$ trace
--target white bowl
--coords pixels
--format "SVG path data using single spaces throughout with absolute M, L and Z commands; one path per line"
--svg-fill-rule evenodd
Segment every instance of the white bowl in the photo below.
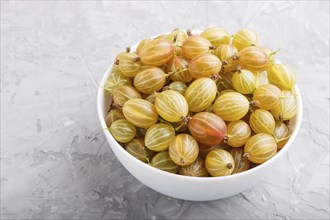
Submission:
M 141 182 L 147 186 L 159 192 L 168 196 L 180 199 L 196 201 L 206 201 L 220 199 L 232 196 L 241 192 L 251 187 L 267 176 L 278 163 L 280 158 L 285 154 L 292 144 L 297 134 L 301 124 L 302 118 L 302 101 L 298 86 L 295 86 L 295 91 L 297 95 L 298 103 L 298 112 L 294 119 L 292 119 L 290 123 L 292 126 L 292 133 L 291 137 L 286 144 L 274 157 L 262 164 L 252 169 L 234 175 L 219 177 L 189 177 L 170 173 L 160 170 L 140 161 L 131 155 L 121 146 L 117 142 L 108 130 L 104 130 L 105 136 L 111 148 L 118 159 L 127 170 Z M 106 125 L 105 119 L 111 100 L 111 96 L 103 88 L 112 70 L 112 64 L 105 73 L 102 79 L 98 90 L 97 103 L 98 113 L 102 128 L 108 127 Z M 132 47 L 132 51 L 136 50 L 136 45 Z

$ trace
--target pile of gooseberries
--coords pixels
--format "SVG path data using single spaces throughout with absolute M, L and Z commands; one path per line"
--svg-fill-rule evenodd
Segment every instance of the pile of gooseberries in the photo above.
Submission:
M 177 28 L 168 34 L 163 34 L 156 37 L 143 39 L 133 52 L 128 48 L 115 57 L 112 70 L 104 88 L 112 96 L 112 102 L 105 120 L 109 130 L 115 140 L 133 156 L 144 163 L 164 171 L 182 175 L 198 177 L 223 176 L 243 172 L 267 161 L 283 148 L 291 135 L 290 121 L 297 113 L 297 100 L 294 88 L 296 83 L 295 73 L 290 67 L 275 61 L 275 53 L 268 48 L 260 45 L 257 34 L 250 30 L 243 29 L 232 35 L 220 28 L 208 28 L 200 34 L 192 34 L 192 30 L 184 31 Z

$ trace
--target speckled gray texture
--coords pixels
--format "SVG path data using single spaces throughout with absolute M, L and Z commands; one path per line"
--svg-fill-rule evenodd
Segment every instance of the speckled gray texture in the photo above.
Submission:
M 311 2 L 205 2 L 105 2 L 1 1 L 1 219 L 135 219 L 139 218 L 154 219 L 257 219 L 329 219 L 329 1 Z M 261 42 L 275 50 L 281 48 L 277 58 L 295 68 L 304 103 L 304 114 L 301 129 L 289 152 L 273 171 L 276 175 L 266 179 L 247 191 L 230 198 L 208 202 L 192 202 L 173 199 L 160 194 L 146 187 L 129 174 L 115 157 L 104 138 L 96 112 L 96 89 L 94 79 L 98 82 L 116 54 L 145 37 L 167 32 L 176 27 L 202 29 L 208 26 L 220 26 L 233 33 L 240 28 L 247 27 L 256 31 L 260 36 Z

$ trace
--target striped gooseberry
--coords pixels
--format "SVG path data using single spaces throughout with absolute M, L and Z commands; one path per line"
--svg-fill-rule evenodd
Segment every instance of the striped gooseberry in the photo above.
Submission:
M 115 89 L 120 86 L 125 85 L 131 85 L 131 79 L 128 77 L 120 73 L 119 70 L 114 70 L 117 68 L 113 68 L 111 71 L 111 73 L 108 78 L 105 84 L 105 85 L 104 89 L 111 93 L 112 94 Z
M 115 63 L 114 63 L 119 71 L 124 75 L 128 77 L 133 77 L 140 71 L 142 63 L 139 61 L 139 58 L 138 54 L 129 52 L 124 52 L 117 56 Z
M 162 118 L 169 122 L 177 122 L 181 121 L 186 118 L 187 115 L 189 110 L 188 104 L 185 98 L 179 92 L 172 90 L 166 90 L 156 95 L 155 106 L 158 113 Z
M 228 152 L 224 150 L 220 149 L 216 149 L 211 151 L 207 154 L 205 161 L 205 165 L 207 170 L 210 175 L 215 177 L 220 176 L 224 176 L 232 174 L 235 168 L 235 163 L 233 158 L 231 154 Z
M 210 53 L 205 53 L 194 57 L 190 62 L 188 66 L 189 73 L 190 73 L 193 78 L 210 77 L 210 76 L 218 74 L 220 72 L 222 64 L 219 58 L 216 56 Z
M 266 54 L 269 61 L 269 63 L 267 69 L 268 69 L 274 64 L 275 60 L 275 54 L 280 50 L 274 51 L 273 51 L 267 47 L 258 46 L 260 47 L 258 48 L 261 48 Z
M 125 119 L 118 119 L 112 123 L 109 129 L 110 132 L 116 141 L 123 143 L 127 143 L 131 141 L 135 136 L 136 134 L 136 130 L 135 126 Z
M 201 54 L 207 53 L 212 49 L 214 49 L 214 46 L 212 46 L 211 42 L 205 38 L 201 36 L 195 35 L 190 35 L 182 44 L 181 48 L 182 50 L 182 55 L 187 58 L 190 59 L 191 59 Z
M 242 29 L 235 33 L 235 34 L 233 38 L 233 44 L 239 51 L 249 46 L 254 46 L 258 44 L 258 37 L 256 33 L 250 30 L 246 29 Z
M 273 64 L 271 68 L 268 69 L 268 78 L 270 83 L 273 84 L 278 87 L 282 90 L 292 90 L 294 87 L 296 83 L 296 78 L 294 70 L 290 67 L 286 65 L 280 64 Z
M 181 47 L 184 40 L 185 41 L 188 37 L 188 36 L 186 32 L 178 28 L 175 28 L 172 32 L 168 34 L 168 37 L 169 41 L 173 42 L 174 46 Z
M 265 110 L 270 110 L 276 107 L 279 102 L 281 94 L 281 90 L 277 87 L 274 85 L 270 84 L 266 84 L 255 89 L 254 93 L 253 94 L 253 103 L 258 107 Z
M 276 121 L 275 125 L 274 134 L 275 139 L 277 143 L 277 148 L 280 149 L 284 147 L 284 146 L 287 142 L 290 137 L 290 131 L 287 125 L 284 123 L 280 121 Z
M 162 89 L 166 82 L 166 78 L 168 75 L 163 72 L 163 70 L 157 67 L 149 67 L 141 71 L 135 76 L 133 84 L 137 90 L 144 94 L 149 94 L 153 93 Z
M 200 112 L 194 115 L 193 115 L 188 124 L 189 130 L 192 136 L 199 142 L 205 145 L 211 146 L 219 144 L 222 142 L 227 131 L 225 122 L 220 117 L 215 114 L 208 112 Z
M 168 34 L 163 34 L 156 37 L 155 39 L 163 39 L 167 40 L 172 43 L 173 43 L 174 50 L 174 54 L 177 56 L 181 55 L 182 50 L 181 49 L 182 42 L 188 37 L 187 33 L 177 28 L 170 33 Z
M 282 121 L 284 121 L 292 119 L 297 113 L 298 109 L 298 105 L 297 101 L 296 96 L 293 92 L 289 91 L 282 91 L 281 93 L 281 97 L 276 107 L 271 110 L 271 112 L 275 118 L 276 119 Z
M 263 71 L 267 69 L 269 63 L 268 58 L 265 52 L 261 49 L 257 47 L 253 46 L 249 46 L 240 51 L 238 55 L 238 60 L 239 64 L 243 69 L 247 69 L 254 72 Z
M 178 173 L 179 167 L 179 166 L 172 161 L 169 155 L 168 151 L 163 151 L 158 153 L 152 158 L 151 162 L 151 166 L 155 167 L 156 168 L 167 172 L 174 173 L 174 174 Z
M 250 137 L 251 135 L 251 130 L 249 125 L 245 122 L 241 120 L 236 120 L 238 121 L 233 121 L 227 124 L 227 132 L 225 136 L 225 141 L 229 146 L 234 147 L 239 147 L 243 146 Z
M 256 109 L 256 110 L 252 112 L 250 116 L 249 123 L 252 129 L 255 133 L 260 133 L 273 134 L 275 127 L 275 121 L 273 116 L 269 111 L 262 109 Z
M 185 166 L 191 164 L 196 160 L 198 156 L 199 148 L 197 141 L 191 135 L 187 134 L 180 134 L 176 136 L 175 136 L 173 140 L 171 142 L 168 149 L 170 157 L 174 163 L 175 163 L 180 166 Z
M 140 50 L 139 53 L 139 57 L 141 61 L 144 65 L 151 66 L 159 66 L 168 62 L 174 55 L 174 48 L 173 44 L 169 40 L 163 39 L 155 39 L 151 41 L 146 43 L 145 44 Z
M 268 75 L 267 71 L 260 71 L 262 72 L 258 72 L 254 73 L 256 81 L 256 88 L 260 87 L 261 86 L 269 84 L 269 81 L 267 75 Z
M 170 34 L 172 33 L 163 33 L 165 34 L 161 34 L 153 38 L 153 40 L 157 40 L 161 39 L 166 40 L 172 43 L 173 43 L 174 36 L 172 35 Z
M 258 164 L 259 164 L 263 163 L 271 158 L 276 154 L 277 150 L 277 145 L 275 140 L 273 136 L 269 134 L 261 133 L 260 133 L 251 137 L 247 142 L 244 147 L 244 157 L 248 158 L 251 162 Z
M 238 68 L 238 51 L 234 46 L 227 44 L 225 44 L 220 46 L 215 49 L 214 53 L 222 62 L 222 68 L 225 73 L 233 71 L 236 71 Z
M 144 163 L 149 162 L 155 153 L 155 152 L 152 151 L 145 147 L 143 138 L 136 138 L 127 143 L 125 150 L 128 152 L 133 156 Z
M 205 160 L 199 157 L 191 164 L 186 166 L 181 166 L 179 169 L 179 174 L 182 175 L 196 177 L 207 177 L 208 175 L 208 173 L 205 166 Z
M 152 41 L 153 41 L 153 39 L 147 38 L 145 39 L 144 39 L 141 41 L 139 43 L 136 49 L 136 53 L 139 55 L 141 50 L 144 45 Z
M 134 98 L 136 99 L 131 99 L 126 102 L 125 103 L 122 109 L 123 109 L 124 117 L 125 115 L 126 119 L 134 125 L 138 127 L 144 128 L 148 128 L 152 125 L 156 123 L 158 120 L 158 115 L 155 106 L 151 103 L 143 99 Z
M 228 92 L 218 97 L 214 103 L 213 107 L 213 111 L 224 120 L 227 121 L 235 121 L 241 119 L 249 110 L 250 104 L 247 98 L 241 94 L 237 92 Z
M 251 71 L 244 69 L 240 69 L 242 70 L 239 70 L 234 74 L 232 79 L 235 90 L 242 94 L 250 94 L 254 92 L 256 85 L 256 81 L 255 76 Z
M 168 64 L 167 69 L 167 71 L 170 73 L 169 78 L 173 81 L 180 81 L 184 83 L 187 83 L 191 81 L 192 79 L 192 77 L 189 72 L 188 69 L 189 60 L 188 59 L 181 56 L 174 56 Z
M 125 116 L 124 116 L 122 111 L 119 109 L 111 109 L 108 113 L 105 119 L 107 127 L 110 127 L 113 122 L 119 119 L 125 119 Z
M 161 34 L 157 36 L 153 39 L 165 39 L 170 41 L 170 38 L 168 34 Z
M 164 87 L 163 90 L 167 90 L 167 89 L 176 91 L 183 95 L 184 95 L 187 89 L 187 85 L 184 83 L 180 81 L 175 81 L 169 84 L 169 85 Z
M 216 84 L 213 80 L 209 78 L 204 77 L 196 80 L 191 83 L 186 91 L 184 95 L 187 102 L 189 106 L 189 110 L 193 112 L 198 112 L 202 111 L 206 109 L 211 105 L 215 98 L 217 93 L 217 88 Z
M 233 173 L 233 174 L 242 172 L 248 170 L 250 167 L 250 162 L 247 158 L 243 156 L 244 154 L 244 149 L 241 147 L 237 148 L 232 148 L 230 152 L 233 158 L 235 163 L 235 167 Z
M 173 126 L 170 125 L 165 123 L 158 123 L 149 127 L 146 133 L 145 138 L 145 144 L 148 149 L 159 152 L 160 151 L 167 150 L 171 141 L 172 141 L 175 135 L 175 131 L 173 127 Z
M 118 54 L 116 56 L 114 60 L 114 63 L 116 63 L 116 61 L 120 59 L 125 57 L 126 56 L 131 52 L 131 48 L 129 47 L 127 47 L 125 52 L 121 52 Z M 116 65 L 115 68 L 117 69 Z
M 224 142 L 219 143 L 221 144 L 210 146 L 203 144 L 199 143 L 199 157 L 204 158 L 206 158 L 206 156 L 211 150 L 218 149 L 222 149 L 228 151 L 232 150 L 231 149 L 231 147 L 227 144 Z
M 140 92 L 133 87 L 128 85 L 123 85 L 116 88 L 113 93 L 113 101 L 118 107 L 122 107 L 126 101 L 127 101 L 133 98 L 142 98 Z
M 209 40 L 213 46 L 218 47 L 224 44 L 229 44 L 231 39 L 231 37 L 229 33 L 225 30 L 224 30 L 220 28 L 215 27 L 211 28 L 207 28 L 199 35 Z

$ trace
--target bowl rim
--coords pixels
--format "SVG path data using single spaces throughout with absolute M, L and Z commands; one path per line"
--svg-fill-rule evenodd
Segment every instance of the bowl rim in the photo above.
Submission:
M 299 90 L 297 83 L 294 88 L 295 93 L 297 100 L 298 105 L 298 109 L 297 113 L 295 117 L 295 126 L 291 135 L 288 141 L 280 151 L 278 152 L 271 158 L 265 162 L 251 169 L 242 172 L 229 175 L 225 176 L 213 177 L 194 177 L 175 174 L 158 169 L 150 165 L 139 160 L 127 152 L 113 137 L 108 129 L 102 129 L 105 135 L 111 139 L 114 143 L 113 145 L 109 143 L 110 147 L 115 147 L 123 153 L 128 157 L 139 162 L 145 168 L 151 172 L 155 172 L 161 175 L 169 176 L 169 177 L 181 179 L 189 181 L 193 181 L 210 182 L 236 178 L 237 177 L 241 177 L 255 173 L 267 166 L 271 164 L 287 152 L 298 133 L 299 132 L 302 120 L 303 111 L 301 94 Z M 102 128 L 107 128 L 105 120 L 106 115 L 103 114 L 105 94 L 104 86 L 112 70 L 113 64 L 111 64 L 106 71 L 103 76 L 100 83 L 97 94 L 97 110 L 99 118 Z M 136 48 L 138 43 L 131 47 L 133 52 Z M 117 158 L 120 162 L 122 161 Z

